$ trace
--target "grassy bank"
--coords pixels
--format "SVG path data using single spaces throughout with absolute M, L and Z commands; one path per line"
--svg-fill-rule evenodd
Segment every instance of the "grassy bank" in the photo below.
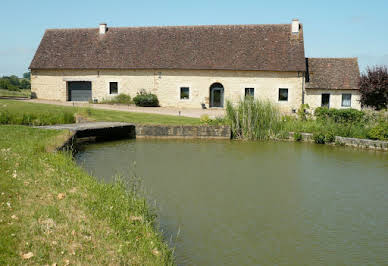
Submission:
M 201 124 L 200 119 L 187 117 L 164 115 L 141 113 L 118 111 L 95 109 L 84 107 L 73 107 L 44 104 L 32 103 L 20 101 L 8 100 L 0 100 L 0 114 L 6 111 L 14 116 L 23 116 L 23 114 L 29 114 L 41 117 L 61 116 L 62 113 L 81 114 L 88 117 L 89 119 L 97 121 L 104 121 L 127 122 L 131 123 L 154 124 L 181 125 L 196 125 Z M 57 122 L 61 124 L 61 121 Z
M 110 185 L 100 183 L 80 169 L 73 161 L 70 154 L 51 152 L 56 143 L 63 141 L 67 132 L 49 131 L 20 126 L 2 125 L 0 131 L 0 265 L 36 264 L 56 264 L 61 265 L 74 264 L 87 265 L 107 264 L 164 265 L 172 263 L 172 254 L 160 236 L 154 229 L 154 215 L 146 205 L 144 199 L 132 190 L 125 190 L 123 185 Z
M 27 89 L 23 89 L 14 91 L 2 89 L 0 89 L 0 97 L 15 97 L 30 98 L 31 94 L 31 90 Z

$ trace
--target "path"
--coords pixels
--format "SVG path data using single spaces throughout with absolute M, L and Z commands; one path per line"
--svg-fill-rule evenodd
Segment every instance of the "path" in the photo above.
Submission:
M 203 115 L 206 114 L 211 118 L 221 117 L 225 115 L 225 109 L 199 109 L 189 108 L 167 107 L 139 107 L 131 105 L 130 106 L 124 105 L 95 104 L 91 104 L 82 102 L 64 102 L 52 100 L 32 99 L 27 99 L 26 102 L 48 104 L 66 106 L 89 107 L 96 109 L 113 110 L 120 111 L 133 112 L 146 113 L 167 115 L 180 116 L 199 118 Z

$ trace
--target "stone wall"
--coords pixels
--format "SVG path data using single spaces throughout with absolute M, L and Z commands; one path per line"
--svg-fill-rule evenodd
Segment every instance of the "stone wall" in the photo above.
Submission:
M 339 144 L 347 146 L 351 146 L 356 147 L 369 149 L 380 150 L 388 151 L 388 141 L 382 141 L 365 139 L 349 138 L 342 137 L 336 136 L 335 141 Z
M 195 138 L 218 139 L 231 139 L 231 130 L 229 126 L 175 126 L 153 125 L 141 125 L 137 124 L 136 127 L 136 138 L 145 138 L 149 137 L 166 138 Z
M 109 82 L 118 82 L 118 93 L 125 93 L 134 97 L 138 91 L 144 89 L 157 95 L 161 106 L 168 106 L 184 108 L 201 108 L 201 102 L 209 106 L 209 94 L 210 86 L 214 83 L 221 83 L 224 87 L 224 98 L 236 102 L 245 95 L 245 88 L 254 88 L 255 99 L 268 99 L 278 104 L 282 110 L 288 112 L 299 107 L 302 102 L 302 90 L 304 79 L 298 72 L 243 71 L 213 70 L 32 70 L 31 81 L 32 92 L 39 98 L 66 101 L 67 89 L 67 81 L 92 81 L 92 97 L 99 100 L 105 99 L 115 96 L 109 95 Z M 279 88 L 289 88 L 289 99 L 285 102 L 278 102 Z M 189 99 L 180 100 L 180 87 L 190 87 Z
M 336 135 L 335 140 L 332 144 L 340 145 L 349 146 L 365 149 L 371 149 L 375 150 L 388 151 L 388 141 L 371 140 L 367 139 L 351 138 L 337 136 Z M 314 142 L 313 135 L 312 133 L 300 133 L 302 137 L 301 141 L 306 142 Z M 294 132 L 290 132 L 289 138 L 290 140 L 294 140 Z

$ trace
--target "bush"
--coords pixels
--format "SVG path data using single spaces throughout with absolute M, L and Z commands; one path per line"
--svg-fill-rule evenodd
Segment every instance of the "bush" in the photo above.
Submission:
M 294 136 L 294 140 L 297 141 L 301 141 L 302 139 L 302 134 L 299 132 L 295 132 L 293 138 Z
M 331 120 L 336 123 L 358 123 L 363 122 L 363 121 L 365 114 L 363 111 L 356 110 L 351 108 L 347 109 L 339 109 L 323 107 L 318 107 L 317 109 L 316 107 L 314 114 L 317 119 L 317 120 L 324 121 Z
M 124 94 L 122 93 L 110 99 L 105 99 L 100 102 L 100 103 L 107 104 L 128 104 L 128 105 L 133 103 L 132 99 L 131 99 L 130 95 Z
M 212 119 L 206 114 L 204 114 L 200 116 L 200 120 L 201 124 L 210 125 L 215 125 L 213 126 L 219 125 L 223 125 L 227 123 L 225 119 L 221 117 L 217 117 L 213 119 Z
M 136 106 L 149 107 L 157 107 L 159 106 L 159 102 L 157 97 L 155 94 L 149 93 L 144 90 L 141 90 L 133 99 L 133 100 L 136 105 Z
M 359 86 L 360 86 L 361 99 L 360 99 L 362 106 L 369 106 L 379 110 L 388 108 L 388 70 L 387 66 L 376 66 L 371 68 L 369 66 L 366 71 L 366 73 L 361 74 Z
M 314 133 L 313 134 L 313 138 L 315 143 L 318 144 L 325 144 L 325 134 L 324 134 L 321 132 L 316 132 Z
M 378 140 L 388 140 L 388 123 L 379 123 L 379 124 L 374 127 L 373 127 L 368 131 L 367 136 L 369 139 Z
M 309 112 L 308 114 L 308 109 L 310 108 L 308 104 L 301 104 L 300 107 L 297 112 L 298 118 L 303 121 L 306 121 L 308 118 Z
M 328 131 L 327 133 L 326 131 L 325 138 L 325 143 L 331 143 L 335 141 L 335 135 L 333 131 Z
M 242 100 L 235 106 L 229 101 L 227 101 L 226 108 L 226 118 L 231 127 L 233 136 L 237 138 L 253 140 L 262 140 L 277 136 L 281 129 L 281 117 L 280 112 L 276 105 L 268 101 L 255 100 L 250 97 Z
M 200 116 L 200 122 L 204 124 L 209 124 L 211 120 L 207 114 L 204 114 Z

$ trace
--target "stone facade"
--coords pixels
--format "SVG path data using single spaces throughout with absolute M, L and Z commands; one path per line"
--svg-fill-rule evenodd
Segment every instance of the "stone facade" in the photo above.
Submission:
M 67 97 L 67 81 L 92 81 L 92 98 L 100 101 L 114 96 L 109 94 L 109 82 L 118 82 L 118 93 L 125 93 L 134 97 L 140 90 L 144 89 L 157 95 L 161 106 L 165 106 L 185 108 L 201 108 L 202 103 L 209 107 L 210 86 L 214 83 L 221 83 L 224 88 L 224 99 L 236 102 L 245 95 L 245 88 L 254 88 L 254 97 L 260 99 L 268 99 L 279 104 L 282 111 L 289 112 L 298 108 L 302 102 L 302 91 L 304 80 L 302 73 L 298 72 L 243 71 L 214 70 L 95 70 L 32 70 L 31 81 L 32 91 L 37 98 L 66 101 Z M 278 102 L 279 88 L 288 88 L 288 101 Z M 189 87 L 189 99 L 180 100 L 180 87 Z
M 360 98 L 360 92 L 357 90 L 332 90 L 324 89 L 326 90 L 320 89 L 306 89 L 304 99 L 305 103 L 309 105 L 313 109 L 321 106 L 322 94 L 330 94 L 330 103 L 329 107 L 338 109 L 343 108 L 352 108 L 360 110 L 361 109 Z M 343 107 L 341 103 L 342 103 L 342 94 L 351 94 L 351 107 Z

